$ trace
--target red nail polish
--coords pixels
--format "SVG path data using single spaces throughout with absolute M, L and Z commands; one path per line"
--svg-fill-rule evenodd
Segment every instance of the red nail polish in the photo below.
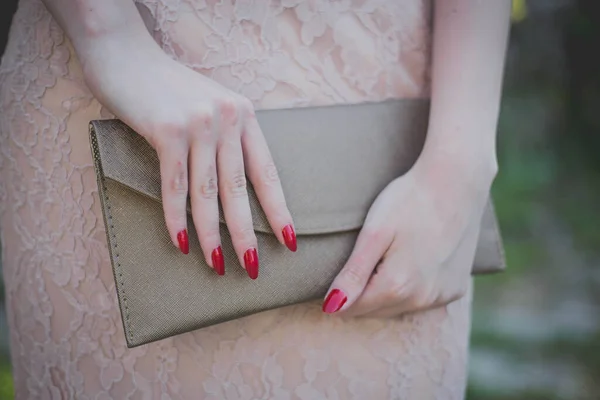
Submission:
M 187 230 L 184 229 L 177 234 L 177 238 L 179 245 L 179 247 L 183 254 L 188 254 L 189 252 L 189 241 L 188 234 Z
M 290 225 L 285 226 L 282 231 L 282 236 L 283 234 L 284 241 L 289 250 L 293 251 L 294 253 L 297 249 L 297 241 L 295 232 L 293 227 L 290 223 Z
M 244 255 L 244 259 L 246 270 L 250 278 L 254 280 L 258 277 L 258 272 L 259 266 L 257 250 L 255 248 L 251 248 L 246 251 Z
M 215 248 L 212 253 L 211 256 L 214 269 L 217 274 L 221 276 L 225 274 L 224 259 L 221 247 L 220 245 L 219 247 Z
M 339 311 L 346 302 L 347 301 L 347 297 L 341 290 L 337 289 L 333 289 L 326 298 L 322 308 L 323 312 L 330 314 Z

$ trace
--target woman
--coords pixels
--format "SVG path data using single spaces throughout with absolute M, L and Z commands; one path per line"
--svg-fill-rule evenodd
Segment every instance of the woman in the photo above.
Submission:
M 495 138 L 510 1 L 442 0 L 435 3 L 431 36 L 430 4 L 425 0 L 323 1 L 140 0 L 135 3 L 125 0 L 21 0 L 1 67 L 1 225 L 14 380 L 18 398 L 136 399 L 155 398 L 269 399 L 462 398 L 465 390 L 471 295 L 470 272 L 481 215 L 496 171 Z M 188 251 L 185 198 L 190 193 L 195 224 L 207 263 L 219 273 L 236 265 L 222 266 L 217 223 L 217 195 L 221 199 L 240 263 L 253 279 L 260 272 L 246 194 L 244 170 L 255 187 L 278 240 L 292 249 L 296 246 L 292 220 L 253 110 L 260 109 L 382 101 L 391 98 L 420 98 L 432 96 L 426 147 L 410 172 L 389 184 L 373 205 L 348 263 L 333 283 L 321 310 L 309 304 L 271 311 L 128 350 L 125 346 L 105 239 L 87 134 L 89 120 L 116 115 L 145 137 L 159 152 L 166 226 L 176 247 Z

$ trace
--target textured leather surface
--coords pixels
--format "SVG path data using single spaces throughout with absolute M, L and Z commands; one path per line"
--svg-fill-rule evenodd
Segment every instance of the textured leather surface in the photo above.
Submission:
M 349 255 L 359 230 L 373 200 L 390 181 L 406 172 L 414 163 L 424 144 L 429 108 L 428 100 L 394 100 L 381 103 L 258 111 L 257 115 L 280 175 L 287 202 L 294 219 L 299 249 L 296 254 L 277 243 L 251 187 L 250 201 L 259 244 L 260 277 L 252 282 L 239 265 L 226 228 L 222 223 L 223 251 L 228 268 L 225 277 L 217 276 L 204 262 L 190 215 L 190 255 L 184 256 L 173 246 L 165 226 L 160 200 L 160 182 L 159 163 L 156 153 L 144 139 L 118 120 L 91 121 L 90 135 L 124 328 L 129 346 L 134 346 L 265 310 L 314 299 L 323 295 Z M 480 236 L 472 273 L 489 273 L 504 270 L 504 256 L 491 201 L 483 217 Z

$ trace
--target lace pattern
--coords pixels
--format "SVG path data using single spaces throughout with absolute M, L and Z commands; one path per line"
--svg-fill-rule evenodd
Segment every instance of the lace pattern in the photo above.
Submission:
M 11 29 L 9 42 L 0 67 L 0 224 L 15 388 L 19 399 L 258 399 L 361 399 L 370 398 L 461 399 L 464 393 L 470 313 L 470 296 L 447 307 L 392 320 L 343 320 L 322 315 L 317 304 L 305 304 L 268 312 L 128 350 L 123 335 L 88 142 L 87 125 L 90 119 L 111 116 L 92 96 L 83 81 L 80 68 L 69 43 L 40 0 L 21 0 Z M 422 0 L 307 0 L 238 1 L 220 0 L 141 0 L 136 3 L 157 42 L 172 57 L 251 99 L 258 109 L 380 100 L 392 97 L 428 97 L 430 4 Z

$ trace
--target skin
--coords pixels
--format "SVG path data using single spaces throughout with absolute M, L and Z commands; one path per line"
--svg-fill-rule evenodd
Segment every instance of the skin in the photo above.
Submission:
M 166 225 L 174 245 L 179 247 L 178 234 L 187 229 L 186 198 L 190 195 L 193 218 L 206 262 L 214 268 L 211 253 L 221 244 L 218 214 L 218 197 L 221 201 L 226 221 L 241 266 L 245 267 L 244 256 L 247 250 L 257 248 L 257 240 L 253 228 L 247 190 L 246 176 L 250 179 L 271 226 L 280 242 L 284 243 L 282 229 L 293 222 L 266 142 L 258 124 L 250 101 L 169 58 L 150 36 L 133 2 L 117 0 L 98 2 L 91 0 L 47 0 L 46 5 L 71 39 L 82 66 L 87 84 L 96 98 L 146 139 L 156 149 L 160 161 L 163 205 Z
M 348 299 L 337 313 L 342 315 L 386 317 L 442 305 L 461 297 L 467 288 L 478 235 L 479 224 L 497 168 L 495 143 L 504 58 L 509 26 L 510 1 L 437 0 L 435 4 L 433 66 L 430 121 L 426 143 L 420 158 L 408 173 L 390 183 L 373 204 L 348 262 L 331 285 Z M 193 217 L 207 263 L 212 266 L 211 252 L 220 245 L 217 198 L 222 201 L 227 224 L 241 265 L 247 249 L 256 247 L 246 188 L 246 175 L 250 179 L 276 236 L 283 245 L 282 228 L 293 223 L 266 143 L 248 100 L 169 58 L 150 37 L 133 2 L 118 0 L 44 0 L 45 4 L 70 38 L 81 63 L 87 83 L 95 97 L 154 146 L 160 158 L 165 220 L 174 245 L 178 246 L 177 233 L 186 228 L 185 199 L 190 194 Z
M 339 314 L 355 316 L 387 317 L 444 305 L 463 296 L 467 289 L 479 233 L 479 227 L 491 185 L 497 173 L 496 146 L 496 130 L 499 111 L 504 61 L 510 22 L 510 1 L 452 0 L 438 0 L 435 4 L 431 108 L 427 139 L 422 155 L 408 173 L 392 182 L 377 198 L 370 210 L 351 256 L 331 287 L 342 291 L 348 297 Z

